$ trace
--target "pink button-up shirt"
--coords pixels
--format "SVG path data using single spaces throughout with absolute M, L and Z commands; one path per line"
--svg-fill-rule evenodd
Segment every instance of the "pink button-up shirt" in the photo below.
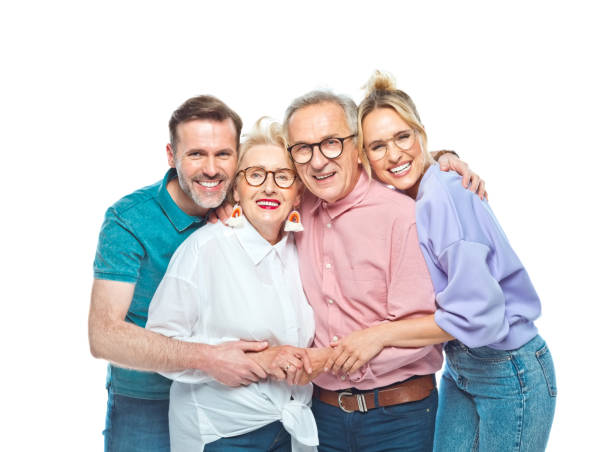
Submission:
M 382 323 L 408 317 L 417 317 L 433 313 L 435 309 L 434 293 L 429 273 L 418 242 L 415 220 L 415 202 L 407 196 L 387 188 L 375 181 L 370 181 L 364 171 L 350 195 L 334 203 L 327 203 L 311 195 L 306 195 L 301 206 L 304 231 L 296 234 L 303 287 L 315 314 L 316 327 L 314 345 L 318 347 L 327 347 L 334 338 L 341 338 L 352 332 Z M 321 387 L 332 390 L 349 388 L 372 389 L 402 381 L 412 376 L 430 374 L 440 369 L 442 362 L 441 345 L 416 348 L 386 347 L 359 371 L 347 376 L 323 373 L 314 382 Z

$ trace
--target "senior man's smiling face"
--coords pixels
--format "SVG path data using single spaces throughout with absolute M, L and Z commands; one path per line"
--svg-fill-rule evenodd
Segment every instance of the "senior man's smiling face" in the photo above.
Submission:
M 318 146 L 314 146 L 311 160 L 307 163 L 302 164 L 296 163 L 296 169 L 305 186 L 316 196 L 327 202 L 335 202 L 347 196 L 353 189 L 359 177 L 360 169 L 358 151 L 354 139 L 350 138 L 344 141 L 342 154 L 332 160 L 324 156 Z M 324 102 L 302 108 L 293 113 L 288 122 L 288 137 L 290 145 L 301 143 L 311 144 L 320 142 L 327 138 L 341 138 L 346 137 L 354 133 L 349 127 L 342 107 L 332 102 Z

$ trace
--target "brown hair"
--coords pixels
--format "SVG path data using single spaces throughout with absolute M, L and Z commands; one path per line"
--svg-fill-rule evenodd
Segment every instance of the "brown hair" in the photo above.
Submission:
M 358 144 L 360 149 L 364 150 L 362 123 L 365 117 L 374 110 L 378 108 L 390 108 L 396 111 L 398 115 L 412 127 L 422 139 L 422 150 L 426 153 L 427 136 L 414 103 L 408 94 L 401 90 L 396 89 L 395 82 L 392 76 L 376 70 L 366 84 L 366 96 L 359 105 L 358 116 Z
M 178 140 L 177 133 L 177 128 L 180 123 L 198 119 L 206 119 L 214 121 L 223 121 L 229 118 L 233 123 L 236 130 L 236 149 L 239 146 L 242 127 L 242 121 L 239 115 L 231 109 L 223 102 L 215 97 L 210 95 L 200 95 L 187 100 L 178 108 L 173 113 L 169 121 L 170 143 L 174 152 Z

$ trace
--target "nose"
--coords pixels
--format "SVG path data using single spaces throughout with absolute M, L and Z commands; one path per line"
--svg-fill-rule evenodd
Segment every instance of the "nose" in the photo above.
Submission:
M 205 175 L 209 177 L 213 177 L 217 175 L 218 171 L 217 172 L 216 162 L 214 156 L 207 156 L 202 164 L 202 170 Z
M 402 151 L 392 140 L 391 142 L 387 144 L 387 155 L 388 159 L 392 162 L 396 162 L 400 160 L 402 156 Z
M 271 171 L 266 174 L 266 178 L 263 185 L 264 192 L 268 194 L 272 193 L 276 191 L 276 185 L 274 181 L 274 175 Z
M 313 146 L 313 154 L 311 159 L 309 163 L 308 163 L 313 169 L 317 170 L 321 169 L 327 164 L 328 160 L 322 153 L 319 146 Z

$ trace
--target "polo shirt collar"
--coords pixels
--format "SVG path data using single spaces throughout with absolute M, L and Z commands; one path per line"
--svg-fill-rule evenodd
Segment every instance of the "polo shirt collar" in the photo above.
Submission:
M 277 244 L 272 245 L 264 238 L 258 232 L 245 217 L 245 223 L 243 227 L 238 228 L 234 228 L 235 233 L 242 247 L 253 263 L 254 265 L 258 265 L 270 252 L 276 252 L 284 265 L 287 265 L 287 257 L 288 251 L 287 247 L 288 233 L 284 233 L 282 238 Z
M 355 206 L 361 202 L 365 196 L 372 181 L 363 168 L 362 168 L 360 172 L 359 178 L 353 190 L 345 197 L 333 203 L 328 203 L 319 198 L 315 202 L 311 211 L 313 213 L 320 208 L 324 208 L 332 220 Z
M 184 231 L 194 224 L 206 222 L 207 217 L 192 216 L 182 211 L 178 205 L 174 202 L 167 189 L 167 185 L 169 181 L 177 177 L 176 169 L 170 168 L 165 175 L 157 194 L 157 200 L 162 210 L 178 232 L 182 232 Z

